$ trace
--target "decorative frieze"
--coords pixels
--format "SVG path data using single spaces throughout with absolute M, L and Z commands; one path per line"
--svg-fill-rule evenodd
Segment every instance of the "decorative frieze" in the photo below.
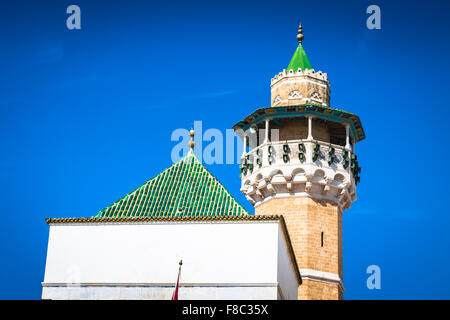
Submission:
M 249 201 L 255 206 L 274 198 L 281 197 L 304 196 L 330 201 L 345 209 L 350 207 L 352 202 L 356 200 L 356 184 L 359 179 L 357 172 L 356 156 L 342 146 L 313 140 L 290 140 L 265 143 L 244 154 L 241 166 L 241 177 L 242 181 L 241 190 Z M 352 156 L 354 160 L 353 169 L 350 164 Z
M 330 91 L 327 74 L 320 71 L 316 72 L 312 69 L 307 69 L 303 70 L 299 69 L 297 71 L 291 70 L 288 71 L 284 70 L 271 79 L 271 88 L 272 106 L 277 106 L 292 105 L 304 103 L 313 103 L 328 106 L 329 102 Z
M 291 70 L 288 71 L 285 69 L 281 72 L 274 76 L 271 80 L 271 86 L 275 84 L 280 80 L 284 78 L 290 78 L 295 77 L 306 76 L 320 80 L 328 82 L 327 72 L 326 74 L 321 71 L 316 72 L 314 69 L 309 69 L 301 70 L 300 67 L 297 71 Z

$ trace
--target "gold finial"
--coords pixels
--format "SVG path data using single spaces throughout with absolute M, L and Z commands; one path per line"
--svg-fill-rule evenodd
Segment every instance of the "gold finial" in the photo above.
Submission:
M 195 143 L 193 139 L 195 135 L 195 131 L 191 128 L 190 132 L 189 130 L 189 134 L 191 138 L 192 139 L 188 142 L 188 146 L 193 149 L 195 147 Z
M 302 33 L 302 29 L 303 29 L 301 25 L 301 24 L 300 22 L 298 30 L 297 39 L 299 42 L 299 44 L 301 44 L 304 38 L 304 35 Z

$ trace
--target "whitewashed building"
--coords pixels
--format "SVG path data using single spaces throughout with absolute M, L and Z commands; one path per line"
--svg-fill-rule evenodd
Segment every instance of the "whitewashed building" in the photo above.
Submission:
M 47 219 L 50 229 L 42 299 L 171 299 L 177 278 L 179 260 L 183 260 L 179 289 L 179 299 L 297 299 L 297 292 L 301 279 L 284 220 L 281 216 L 266 217 L 249 215 L 205 168 L 191 150 L 187 156 L 142 186 L 91 218 L 75 218 Z M 190 196 L 196 198 L 187 201 Z

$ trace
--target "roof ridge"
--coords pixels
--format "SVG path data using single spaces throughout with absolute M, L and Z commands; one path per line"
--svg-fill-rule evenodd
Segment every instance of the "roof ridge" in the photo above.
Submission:
M 144 187 L 147 183 L 161 175 L 168 170 L 173 167 L 180 163 L 181 161 L 189 156 L 192 150 L 191 148 L 187 154 L 168 167 L 167 167 L 162 171 L 151 178 L 147 180 L 142 184 L 130 192 L 126 194 L 117 200 L 115 201 L 105 208 L 101 210 L 95 215 L 93 216 L 95 217 L 101 213 L 101 212 L 124 199 L 130 196 L 138 190 Z M 194 155 L 196 158 L 195 154 L 194 152 Z
M 93 218 L 168 216 L 193 216 L 238 215 L 243 214 L 249 216 L 248 212 L 200 160 L 191 148 L 188 153 L 176 162 L 141 185 L 97 213 Z
M 210 171 L 207 167 L 202 164 L 202 165 L 206 171 L 214 177 L 219 183 L 221 185 L 224 187 L 224 191 L 234 200 L 236 201 L 239 206 L 249 214 L 247 211 L 237 200 L 223 185 L 217 177 L 213 174 Z M 196 157 L 198 161 L 200 160 Z

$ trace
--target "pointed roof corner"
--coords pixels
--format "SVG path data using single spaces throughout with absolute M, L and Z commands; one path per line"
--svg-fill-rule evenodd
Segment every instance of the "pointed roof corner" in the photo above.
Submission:
M 181 159 L 168 168 L 133 191 L 99 212 L 93 218 L 164 217 L 198 217 L 245 216 L 250 215 L 226 189 L 207 169 L 200 161 L 190 147 L 189 152 Z
M 292 70 L 297 71 L 299 68 L 304 71 L 306 69 L 313 69 L 313 68 L 301 44 L 299 44 L 288 66 L 287 71 Z
M 311 64 L 306 54 L 306 53 L 301 44 L 304 38 L 302 31 L 303 28 L 300 23 L 298 30 L 297 39 L 299 43 L 299 44 L 288 66 L 287 71 L 292 70 L 296 71 L 300 68 L 302 70 L 309 69 L 313 69 Z

